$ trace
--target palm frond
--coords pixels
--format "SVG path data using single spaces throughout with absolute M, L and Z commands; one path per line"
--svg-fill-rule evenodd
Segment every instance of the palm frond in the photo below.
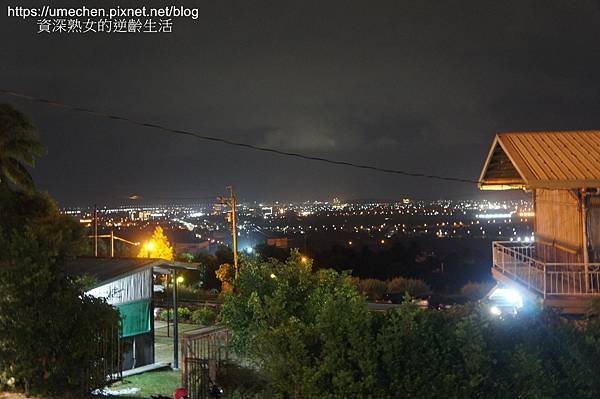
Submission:
M 9 159 L 4 161 L 3 160 L 1 172 L 0 179 L 5 178 L 9 180 L 12 184 L 26 191 L 30 191 L 33 190 L 34 186 L 33 178 L 24 166 L 16 160 Z
M 29 121 L 25 115 L 10 105 L 6 104 L 0 104 L 0 180 L 4 185 L 9 181 L 15 186 L 28 190 L 32 190 L 34 186 L 33 180 L 25 165 L 34 167 L 36 157 L 43 155 L 46 151 L 45 147 L 39 142 L 36 129 Z

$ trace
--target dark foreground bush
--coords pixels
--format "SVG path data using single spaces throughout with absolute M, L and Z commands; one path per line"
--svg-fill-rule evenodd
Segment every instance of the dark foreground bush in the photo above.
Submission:
M 107 383 L 103 365 L 104 357 L 117 351 L 118 340 L 104 340 L 102 336 L 114 334 L 118 338 L 119 314 L 102 300 L 83 295 L 78 285 L 65 277 L 51 259 L 44 258 L 43 252 L 35 242 L 24 240 L 22 236 L 5 234 L 0 231 L 0 248 L 6 251 L 0 256 L 0 355 L 0 385 L 7 385 L 27 392 L 51 395 L 80 397 L 91 389 L 103 386 Z
M 467 304 L 442 311 L 424 310 L 408 301 L 389 313 L 381 315 L 368 312 L 366 303 L 346 276 L 325 269 L 315 273 L 293 253 L 288 262 L 249 260 L 241 268 L 233 293 L 228 295 L 221 310 L 223 322 L 233 330 L 233 348 L 254 364 L 267 379 L 275 397 L 298 398 L 498 398 L 567 398 L 588 399 L 600 397 L 600 322 L 596 319 L 575 325 L 550 312 L 536 309 L 514 316 L 493 317 L 484 305 Z
M 67 216 L 61 215 L 53 201 L 45 195 L 36 193 L 14 192 L 0 185 L 0 390 L 7 386 L 15 390 L 26 391 L 44 396 L 85 398 L 90 389 L 105 386 L 108 359 L 117 352 L 119 315 L 114 309 L 103 301 L 83 295 L 83 284 L 70 280 L 60 272 L 60 264 L 66 258 L 82 253 L 85 249 L 87 240 L 79 223 Z M 104 335 L 112 335 L 115 339 L 104 339 Z

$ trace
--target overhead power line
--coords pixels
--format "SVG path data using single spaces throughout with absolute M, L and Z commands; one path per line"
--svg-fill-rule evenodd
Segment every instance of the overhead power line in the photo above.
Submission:
M 373 171 L 406 176 L 456 182 L 476 184 L 480 181 L 470 179 L 450 176 L 437 175 L 393 169 L 358 163 L 336 160 L 287 151 L 240 142 L 218 137 L 210 136 L 187 130 L 176 129 L 157 124 L 140 121 L 127 117 L 99 111 L 92 109 L 81 107 L 43 98 L 37 97 L 14 91 L 5 89 L 0 89 L 0 94 L 2 94 L 34 102 L 41 103 L 74 111 L 94 115 L 100 117 L 127 122 L 139 126 L 157 129 L 165 132 L 192 137 L 202 140 L 214 142 L 245 149 L 264 152 L 301 159 Z

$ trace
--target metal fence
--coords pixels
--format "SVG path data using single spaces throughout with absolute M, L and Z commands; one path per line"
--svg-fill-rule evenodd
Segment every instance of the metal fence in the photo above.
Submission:
M 120 325 L 115 325 L 101 329 L 92 344 L 95 352 L 95 362 L 87 367 L 82 367 L 83 378 L 83 385 L 80 387 L 81 393 L 87 397 L 92 389 L 101 388 L 97 386 L 98 382 L 103 382 L 103 385 L 109 385 L 114 382 L 122 379 L 122 343 L 120 339 Z
M 536 248 L 534 243 L 526 244 L 519 242 L 493 242 L 493 268 L 504 275 L 545 296 L 550 295 L 600 295 L 600 263 L 589 263 L 586 268 L 585 263 L 552 263 L 544 262 L 536 258 Z
M 202 399 L 207 398 L 210 392 L 211 383 L 217 383 L 217 372 L 219 368 L 226 363 L 229 359 L 228 345 L 231 334 L 230 330 L 223 327 L 210 327 L 186 333 L 181 339 L 182 375 L 183 386 L 187 389 L 190 399 Z

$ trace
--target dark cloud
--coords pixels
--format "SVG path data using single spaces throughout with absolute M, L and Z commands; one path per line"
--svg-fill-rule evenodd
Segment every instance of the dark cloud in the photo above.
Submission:
M 37 35 L 35 20 L 8 19 L 4 9 L 0 26 L 0 86 L 131 117 L 258 145 L 398 169 L 475 178 L 494 134 L 499 130 L 576 129 L 600 127 L 597 65 L 600 60 L 600 11 L 596 1 L 469 1 L 453 2 L 421 1 L 196 1 L 182 0 L 181 4 L 200 8 L 199 21 L 175 20 L 174 34 L 113 36 L 99 34 L 84 36 Z M 161 196 L 215 193 L 234 183 L 245 199 L 296 199 L 341 197 L 397 197 L 408 195 L 432 198 L 478 195 L 474 186 L 398 177 L 250 152 L 163 133 L 122 123 L 1 97 L 25 110 L 39 127 L 49 152 L 35 171 L 37 184 L 67 204 L 110 201 L 132 192 Z M 109 7 L 117 2 L 92 0 L 85 5 Z M 79 1 L 54 1 L 51 5 L 77 5 Z M 140 5 L 131 1 L 118 3 L 122 6 Z M 22 0 L 21 6 L 40 4 Z

